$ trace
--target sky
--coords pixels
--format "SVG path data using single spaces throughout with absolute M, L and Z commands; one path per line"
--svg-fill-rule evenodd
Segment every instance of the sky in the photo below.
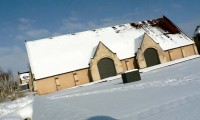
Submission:
M 162 17 L 163 15 L 167 17 L 189 36 L 192 37 L 194 31 L 197 25 L 200 25 L 200 19 L 199 8 L 200 0 L 194 0 L 190 1 L 188 0 L 0 0 L 0 67 L 6 70 L 11 69 L 15 75 L 18 72 L 24 72 L 29 70 L 29 63 L 28 56 L 26 50 L 25 44 L 25 40 L 29 41 L 36 40 L 49 37 L 78 32 L 99 28 L 139 21 L 148 20 Z

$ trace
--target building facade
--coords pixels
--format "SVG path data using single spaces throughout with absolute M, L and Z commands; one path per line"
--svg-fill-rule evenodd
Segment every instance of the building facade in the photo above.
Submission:
M 20 91 L 31 91 L 30 87 L 31 88 L 32 88 L 30 80 L 30 72 L 21 72 L 23 73 L 18 72 L 18 83 Z
M 88 31 L 72 34 L 60 36 L 33 41 L 26 42 L 26 46 L 31 68 L 32 72 L 32 77 L 34 89 L 38 94 L 45 94 L 76 86 L 95 81 L 120 74 L 128 70 L 135 69 L 140 69 L 168 62 L 190 56 L 198 54 L 198 52 L 195 43 L 174 24 L 167 18 L 164 16 L 161 18 L 151 20 L 120 25 Z
M 197 47 L 198 53 L 200 53 L 200 26 L 197 26 L 195 30 L 193 38 L 195 43 Z

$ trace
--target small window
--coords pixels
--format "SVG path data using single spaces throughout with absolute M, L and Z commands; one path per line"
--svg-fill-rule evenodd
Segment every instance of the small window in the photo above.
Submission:
M 76 74 L 74 74 L 74 78 L 76 82 L 78 79 L 78 75 Z
M 60 82 L 57 78 L 56 80 L 56 85 L 59 86 L 60 86 Z
M 126 61 L 126 66 L 128 71 L 130 69 L 129 62 L 130 61 Z
M 59 79 L 59 77 L 57 76 L 54 77 L 55 79 Z
M 79 81 L 79 79 L 77 73 L 73 73 L 74 79 L 75 84 L 76 86 L 80 84 Z

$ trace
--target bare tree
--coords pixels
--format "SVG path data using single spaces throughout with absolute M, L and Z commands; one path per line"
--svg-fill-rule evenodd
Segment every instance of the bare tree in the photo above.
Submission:
M 1 68 L 0 69 L 0 102 L 4 101 L 5 100 L 12 100 L 16 98 L 17 96 L 17 87 L 18 89 L 17 85 L 18 86 L 16 81 L 15 81 L 11 70 L 5 71 Z

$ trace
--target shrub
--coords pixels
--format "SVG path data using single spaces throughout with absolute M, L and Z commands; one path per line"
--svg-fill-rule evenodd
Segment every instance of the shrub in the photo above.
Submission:
M 15 81 L 11 70 L 4 71 L 1 67 L 0 69 L 0 102 L 2 102 L 6 100 L 13 100 L 17 98 L 18 97 L 17 94 L 18 92 L 17 91 L 18 85 L 16 79 Z

